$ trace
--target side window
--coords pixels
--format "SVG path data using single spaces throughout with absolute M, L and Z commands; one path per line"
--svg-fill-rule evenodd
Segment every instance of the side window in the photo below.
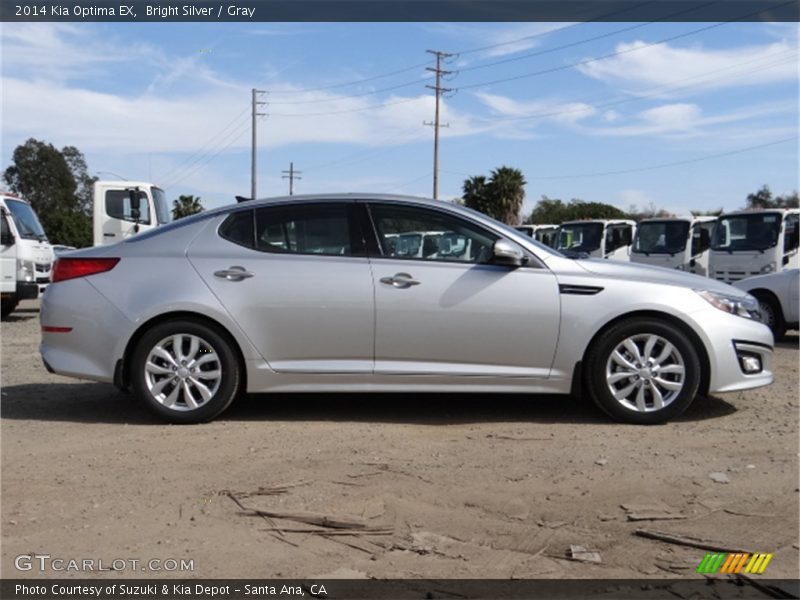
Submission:
M 218 232 L 221 237 L 236 244 L 244 246 L 249 248 L 253 248 L 255 243 L 254 226 L 254 210 L 247 210 L 232 213 L 222 224 L 219 228 Z
M 302 204 L 278 207 L 266 207 L 256 210 L 255 237 L 256 249 L 266 252 L 329 255 L 359 255 L 363 253 L 362 244 L 353 244 L 355 226 L 348 204 Z
M 499 237 L 466 221 L 438 211 L 423 208 L 399 206 L 390 204 L 370 204 L 370 211 L 383 255 L 387 257 L 437 261 L 450 261 L 476 263 L 487 263 L 492 256 L 492 246 Z
M 105 202 L 106 214 L 110 217 L 131 222 L 135 222 L 131 210 L 129 191 L 125 190 L 107 190 L 105 196 Z M 150 224 L 150 219 L 149 203 L 146 193 L 139 191 L 140 205 L 140 213 L 138 223 Z

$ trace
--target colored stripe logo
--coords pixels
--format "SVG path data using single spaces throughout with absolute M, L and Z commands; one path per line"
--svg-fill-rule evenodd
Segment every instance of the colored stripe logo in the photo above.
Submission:
M 746 553 L 707 553 L 697 568 L 696 572 L 703 574 L 712 574 L 716 573 L 727 574 L 735 574 L 741 572 L 747 574 L 763 574 L 766 568 L 774 555 L 770 553 L 756 553 L 752 554 Z

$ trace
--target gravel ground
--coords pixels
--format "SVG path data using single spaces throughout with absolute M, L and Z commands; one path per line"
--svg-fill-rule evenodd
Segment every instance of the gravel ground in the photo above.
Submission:
M 247 395 L 214 423 L 198 426 L 168 426 L 157 421 L 132 399 L 109 386 L 47 374 L 38 355 L 39 328 L 36 302 L 26 302 L 2 327 L 2 509 L 2 577 L 79 577 L 85 573 L 16 571 L 13 557 L 33 552 L 61 559 L 142 560 L 133 572 L 128 561 L 125 577 L 269 577 L 590 578 L 691 577 L 706 551 L 635 536 L 640 528 L 706 539 L 724 547 L 775 553 L 767 573 L 770 577 L 798 578 L 798 336 L 792 335 L 776 349 L 776 384 L 766 388 L 699 399 L 680 420 L 663 426 L 643 427 L 612 424 L 587 402 L 555 397 L 420 395 Z M 192 559 L 192 573 L 140 570 L 149 559 Z M 321 536 L 312 518 L 321 515 L 347 522 L 346 535 Z M 600 563 L 575 562 L 566 557 L 573 544 L 600 553 Z M 294 518 L 251 516 L 250 508 Z

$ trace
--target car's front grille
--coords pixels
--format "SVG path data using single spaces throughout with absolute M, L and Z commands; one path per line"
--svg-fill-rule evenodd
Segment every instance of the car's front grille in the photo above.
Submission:
M 51 268 L 51 263 L 36 263 L 35 266 L 35 270 L 38 272 L 49 272 Z
M 50 278 L 48 277 L 37 277 L 36 279 L 36 283 L 39 284 L 46 284 L 50 283 Z

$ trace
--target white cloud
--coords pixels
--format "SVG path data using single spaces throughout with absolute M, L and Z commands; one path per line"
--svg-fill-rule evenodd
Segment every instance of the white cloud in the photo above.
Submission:
M 556 100 L 536 100 L 522 101 L 499 95 L 482 92 L 478 92 L 474 95 L 497 116 L 513 118 L 532 117 L 526 124 L 530 125 L 537 121 L 533 117 L 539 117 L 543 120 L 548 120 L 566 124 L 571 124 L 594 115 L 597 111 L 594 107 L 586 103 L 578 102 L 563 102 Z M 515 127 L 519 126 L 527 121 L 519 121 Z
M 621 54 L 612 58 L 589 63 L 576 67 L 584 74 L 611 84 L 630 86 L 633 91 L 661 86 L 674 86 L 674 90 L 666 89 L 663 93 L 681 92 L 685 89 L 695 92 L 700 89 L 716 89 L 734 86 L 751 86 L 796 79 L 798 75 L 796 52 L 797 42 L 783 40 L 771 44 L 716 50 L 699 46 L 681 48 L 663 44 L 648 47 L 645 42 L 639 41 L 618 44 L 615 50 Z
M 476 58 L 495 58 L 510 55 L 537 47 L 546 39 L 548 33 L 571 27 L 573 23 L 520 23 L 509 25 L 493 25 L 485 26 L 473 24 L 438 24 L 427 26 L 428 30 L 447 37 L 458 38 L 458 43 L 467 46 L 462 50 L 469 51 L 479 48 L 484 49 L 474 53 Z M 470 60 L 460 59 L 458 66 L 469 64 Z M 459 47 L 455 51 L 463 49 Z

